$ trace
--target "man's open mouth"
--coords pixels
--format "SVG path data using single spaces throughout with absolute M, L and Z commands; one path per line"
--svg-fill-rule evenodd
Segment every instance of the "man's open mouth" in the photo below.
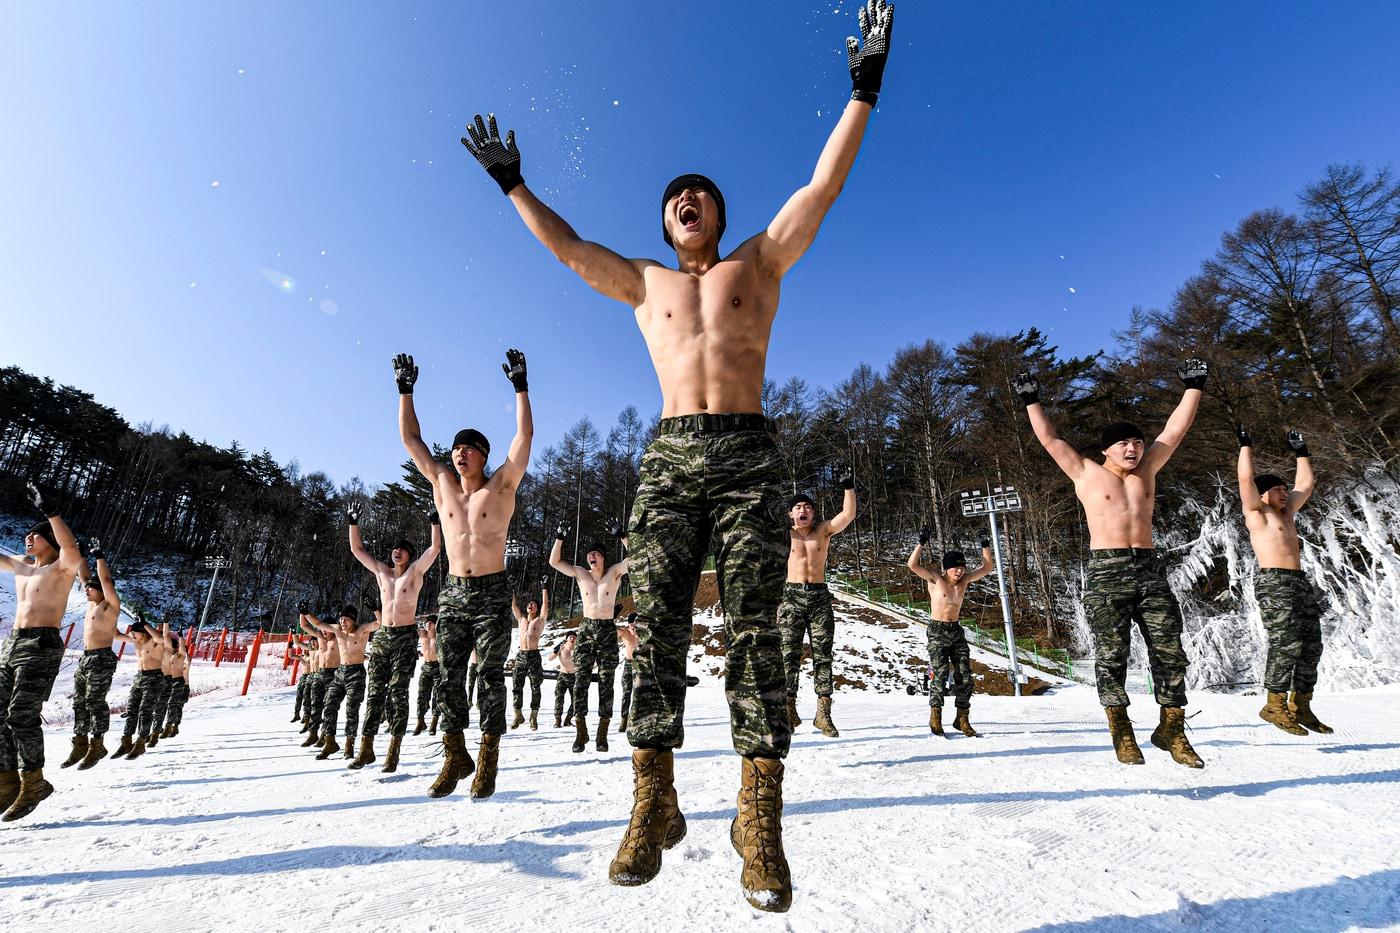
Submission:
M 698 228 L 700 220 L 700 211 L 696 205 L 689 203 L 681 205 L 678 209 L 677 217 L 681 224 L 689 230 Z

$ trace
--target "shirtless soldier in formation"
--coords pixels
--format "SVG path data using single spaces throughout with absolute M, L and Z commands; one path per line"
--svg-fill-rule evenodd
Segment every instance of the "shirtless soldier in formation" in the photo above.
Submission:
M 325 708 L 325 702 L 329 688 L 340 665 L 339 648 L 336 638 L 327 632 L 311 628 L 302 621 L 302 630 L 317 640 L 316 667 L 308 695 L 310 704 L 309 721 L 304 731 L 308 733 L 301 747 L 311 747 L 324 744 L 321 730 Z
M 339 613 L 336 627 L 327 625 L 309 611 L 305 603 L 298 607 L 300 624 L 316 633 L 334 638 L 341 661 L 327 689 L 322 716 L 322 750 L 316 757 L 321 761 L 341 750 L 335 739 L 337 722 L 341 703 L 346 703 L 346 734 L 345 757 L 349 758 L 358 724 L 359 708 L 365 692 L 365 650 L 370 636 L 381 627 L 378 619 L 364 625 L 358 624 L 358 614 L 354 606 L 347 605 Z M 385 771 L 394 771 L 397 761 L 386 761 Z M 397 748 L 391 745 L 389 757 L 395 760 Z
M 513 671 L 512 684 L 514 715 L 511 725 L 512 729 L 518 728 L 525 720 L 522 712 L 524 685 L 527 677 L 531 684 L 530 730 L 538 730 L 538 712 L 541 701 L 541 688 L 544 677 L 539 642 L 549 614 L 549 595 L 547 587 L 542 587 L 541 599 L 528 601 L 525 613 L 520 611 L 516 598 L 512 595 L 512 610 L 518 629 L 518 650 Z
M 448 558 L 448 573 L 439 595 L 437 646 L 443 678 L 439 688 L 445 762 L 428 795 L 443 798 L 476 768 L 470 795 L 477 799 L 490 797 L 495 791 L 500 736 L 506 731 L 504 665 L 510 647 L 510 585 L 505 569 L 505 544 L 518 488 L 528 464 L 533 431 L 525 355 L 513 347 L 502 366 L 515 391 L 517 430 L 504 461 L 487 477 L 485 471 L 491 444 L 481 432 L 471 428 L 459 431 L 452 441 L 451 468 L 436 460 L 422 437 L 411 394 L 419 373 L 411 357 L 400 353 L 393 362 L 400 396 L 399 423 L 401 438 L 418 470 L 432 485 Z M 466 749 L 463 731 L 469 714 L 465 681 L 472 651 L 478 653 L 482 734 L 478 763 L 474 764 Z
M 33 483 L 27 485 L 31 503 L 47 519 L 31 528 L 24 538 L 25 555 L 21 557 L 0 552 L 0 570 L 15 574 L 16 607 L 13 630 L 0 649 L 0 809 L 3 821 L 14 821 L 30 814 L 54 789 L 43 777 L 44 751 L 41 710 L 50 693 L 63 659 L 63 641 L 58 632 L 73 585 L 82 568 L 83 558 L 71 530 Z
M 574 663 L 574 653 L 577 633 L 571 630 L 556 647 L 548 659 L 558 661 L 559 667 L 556 675 L 554 728 L 566 727 L 571 723 L 573 715 L 573 692 L 576 687 L 576 667 Z M 567 715 L 565 702 L 566 693 L 568 698 Z
M 1240 444 L 1237 473 L 1245 522 L 1260 569 L 1255 576 L 1255 595 L 1269 640 L 1264 679 L 1267 701 L 1260 713 L 1262 719 L 1293 735 L 1306 735 L 1308 730 L 1328 735 L 1334 730 L 1319 720 L 1310 708 L 1323 646 L 1320 622 L 1322 611 L 1313 584 L 1301 568 L 1301 550 L 1294 516 L 1312 496 L 1315 480 L 1308 447 L 1301 433 L 1289 431 L 1286 440 L 1296 459 L 1295 483 L 1291 492 L 1283 478 L 1272 473 L 1255 474 L 1251 439 L 1244 425 L 1237 425 L 1236 434 Z
M 414 561 L 412 543 L 405 539 L 396 542 L 390 553 L 390 564 L 381 563 L 364 547 L 358 525 L 361 510 L 353 507 L 346 512 L 351 553 L 374 576 L 379 588 L 380 611 L 371 664 L 374 675 L 369 684 L 370 695 L 359 752 L 349 767 L 356 770 L 376 760 L 373 743 L 387 698 L 390 742 L 382 772 L 389 773 L 396 771 L 404 735 L 407 731 L 409 692 L 417 659 L 417 608 L 424 577 L 442 551 L 442 534 L 436 510 L 430 510 L 427 517 L 431 528 L 431 545 Z M 347 738 L 346 757 L 350 757 L 350 742 Z
M 965 556 L 960 551 L 950 550 L 943 555 L 941 572 L 922 566 L 922 550 L 930 536 L 930 529 L 926 526 L 920 534 L 918 543 L 908 559 L 908 569 L 926 582 L 930 601 L 930 622 L 927 627 L 927 642 L 929 655 L 930 707 L 929 728 L 934 735 L 944 735 L 941 719 L 945 685 L 950 676 L 953 682 L 956 712 L 954 727 L 970 738 L 979 735 L 970 723 L 970 709 L 973 686 L 969 647 L 960 620 L 961 609 L 968 587 L 995 569 L 990 539 L 984 536 L 979 543 L 982 550 L 982 563 L 975 571 L 967 572 Z
M 1102 463 L 1089 459 L 1059 437 L 1039 401 L 1040 385 L 1028 372 L 1018 375 L 1011 385 L 1024 404 L 1038 440 L 1073 484 L 1089 528 L 1091 549 L 1084 602 L 1095 645 L 1096 679 L 1100 702 L 1105 707 L 1117 759 L 1124 764 L 1143 764 L 1127 712 L 1129 700 L 1125 688 L 1132 624 L 1136 622 L 1146 644 L 1160 720 L 1151 737 L 1153 745 L 1170 752 L 1176 762 L 1196 769 L 1205 766 L 1185 736 L 1185 676 L 1188 662 L 1182 644 L 1182 616 L 1168 583 L 1165 558 L 1154 550 L 1152 528 L 1156 475 L 1184 440 L 1198 410 L 1209 369 L 1204 361 L 1192 358 L 1178 366 L 1178 374 L 1186 387 L 1182 399 L 1150 447 L 1138 426 L 1123 421 L 1105 426 L 1101 438 Z
M 75 673 L 73 698 L 74 734 L 72 751 L 61 767 L 78 764 L 80 770 L 90 769 L 106 756 L 104 737 L 110 725 L 108 694 L 117 665 L 117 656 L 112 650 L 120 608 L 120 599 L 99 540 L 92 537 L 89 541 L 89 554 L 95 562 L 95 573 L 90 574 L 85 584 L 88 603 L 83 625 L 84 653 Z
M 440 665 L 436 648 L 436 620 L 432 617 L 419 630 L 419 648 L 424 663 L 418 680 L 417 697 L 417 720 L 413 735 L 421 735 L 426 729 L 431 736 L 436 734 L 439 718 L 439 710 L 436 693 L 440 680 Z M 425 721 L 430 705 L 432 710 L 432 717 L 430 727 Z
M 164 733 L 166 716 L 179 679 L 176 672 L 179 668 L 179 650 L 181 642 L 178 635 L 171 633 L 166 640 L 166 650 L 162 659 L 160 683 L 148 741 L 148 747 L 155 747 L 160 739 L 166 737 Z
M 185 639 L 174 639 L 175 651 L 170 668 L 172 680 L 172 690 L 164 718 L 165 729 L 161 734 L 161 738 L 172 738 L 178 735 L 184 707 L 190 696 L 189 678 L 190 660 Z
M 829 737 L 840 736 L 830 716 L 833 692 L 834 619 L 831 596 L 825 581 L 827 556 L 831 537 L 845 530 L 856 517 L 856 499 L 852 473 L 846 469 L 838 479 L 843 492 L 843 504 L 840 512 L 827 521 L 816 521 L 815 503 L 808 495 L 801 494 L 792 498 L 789 513 L 791 523 L 786 585 L 778 612 L 778 620 L 783 642 L 788 720 L 793 730 L 801 723 L 797 708 L 803 637 L 807 633 L 811 647 L 817 711 L 813 726 Z
M 782 471 L 772 425 L 762 414 L 764 367 L 783 277 L 806 251 L 848 177 L 881 86 L 894 11 L 884 0 L 872 0 L 858 13 L 863 41 L 847 40 L 853 94 L 818 161 L 811 180 L 791 197 L 768 226 L 722 258 L 718 246 L 726 224 L 725 202 L 716 183 L 698 174 L 682 174 L 665 187 L 661 201 L 663 239 L 675 252 L 676 270 L 647 259 L 629 259 L 580 236 L 524 184 L 513 131 L 502 141 L 494 118 L 476 118 L 462 142 L 495 182 L 537 239 L 595 290 L 632 308 L 649 350 L 664 400 L 658 438 L 647 448 L 630 523 L 639 640 L 629 740 L 634 747 L 634 807 L 609 876 L 617 885 L 648 883 L 660 871 L 662 851 L 681 840 L 686 829 L 673 784 L 673 750 L 681 745 L 694 594 L 713 534 L 717 541 L 716 565 L 725 582 L 726 687 L 734 748 L 741 757 L 741 787 L 730 841 L 743 860 L 740 882 L 747 901 L 758 910 L 786 911 L 791 901 L 790 875 L 782 844 L 781 813 L 783 763 L 792 735 L 786 716 L 782 646 L 775 619 L 789 541 L 784 537 Z
M 144 754 L 150 744 L 154 718 L 163 680 L 163 663 L 169 648 L 169 623 L 163 623 L 157 630 L 138 615 L 127 633 L 116 638 L 134 644 L 137 652 L 138 672 L 129 690 L 123 738 L 111 758 L 124 757 L 132 761 Z
M 588 566 L 580 567 L 562 559 L 562 546 L 570 531 L 566 525 L 560 524 L 556 531 L 556 539 L 549 558 L 549 565 L 558 572 L 577 581 L 584 617 L 577 631 L 573 658 L 576 669 L 574 689 L 574 723 L 576 731 L 572 752 L 584 752 L 588 739 L 587 718 L 589 686 L 595 666 L 598 672 L 599 719 L 595 742 L 596 751 L 608 751 L 608 731 L 613 711 L 615 678 L 618 661 L 618 639 L 614 617 L 622 578 L 628 573 L 628 561 L 624 558 L 609 566 L 602 545 L 590 545 L 585 558 Z M 625 548 L 627 540 L 620 524 L 613 524 L 609 531 Z

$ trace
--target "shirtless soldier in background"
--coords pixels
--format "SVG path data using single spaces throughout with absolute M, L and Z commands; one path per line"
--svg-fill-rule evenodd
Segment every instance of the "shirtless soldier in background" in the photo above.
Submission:
M 1156 475 L 1182 443 L 1197 414 L 1209 369 L 1204 361 L 1192 358 L 1178 366 L 1178 374 L 1186 386 L 1183 398 L 1152 445 L 1146 445 L 1142 430 L 1125 421 L 1105 426 L 1101 438 L 1102 464 L 1084 456 L 1058 435 L 1039 401 L 1039 382 L 1028 373 L 1021 373 L 1011 385 L 1024 404 L 1038 440 L 1074 485 L 1089 528 L 1091 548 L 1084 599 L 1089 625 L 1094 636 L 1096 677 L 1100 703 L 1105 707 L 1117 759 L 1124 764 L 1144 763 L 1127 714 L 1128 698 L 1125 687 L 1132 624 L 1136 622 L 1146 644 L 1160 720 L 1151 737 L 1153 745 L 1170 752 L 1176 762 L 1196 769 L 1205 766 L 1185 736 L 1185 676 L 1188 662 L 1182 644 L 1182 616 L 1167 579 L 1165 558 L 1155 552 L 1152 531 Z
M 629 566 L 625 557 L 610 566 L 606 564 L 606 554 L 601 545 L 590 545 L 585 557 L 588 566 L 580 567 L 562 559 L 562 546 L 570 531 L 566 525 L 560 524 L 556 531 L 556 539 L 549 558 L 549 565 L 558 572 L 577 581 L 584 617 L 578 628 L 573 660 L 576 667 L 574 690 L 574 722 L 576 733 L 572 751 L 579 754 L 586 748 L 588 737 L 586 718 L 588 710 L 588 691 L 595 665 L 598 672 L 599 717 L 595 743 L 596 751 L 608 751 L 608 730 L 613 711 L 615 678 L 618 661 L 618 639 L 614 617 L 619 589 Z M 625 548 L 627 541 L 621 525 L 614 523 L 609 531 Z
M 424 663 L 419 677 L 417 691 L 417 720 L 413 735 L 421 735 L 426 729 L 431 736 L 436 734 L 439 717 L 439 709 L 435 695 L 440 682 L 440 665 L 436 648 L 436 619 L 431 617 L 419 631 L 419 648 Z M 431 727 L 424 722 L 430 706 L 432 710 Z
M 26 487 L 35 509 L 46 518 L 24 536 L 25 555 L 21 557 L 0 552 L 0 570 L 15 575 L 16 606 L 14 628 L 0 649 L 0 810 L 4 810 L 3 821 L 14 821 L 30 814 L 54 789 L 43 777 L 44 751 L 41 711 L 50 694 L 63 658 L 63 641 L 58 632 L 75 579 L 82 570 L 83 558 L 71 530 L 32 482 Z
M 555 715 L 554 728 L 567 727 L 571 722 L 573 715 L 573 691 L 576 687 L 576 667 L 573 660 L 576 640 L 576 632 L 570 631 L 549 656 L 549 660 L 557 660 L 559 664 L 556 680 L 555 695 Z M 568 697 L 567 715 L 565 703 L 566 693 Z
M 929 678 L 930 731 L 936 735 L 944 735 L 941 719 L 945 685 L 950 676 L 953 682 L 956 712 L 954 727 L 970 738 L 979 735 L 970 723 L 970 709 L 973 686 L 969 647 L 960 620 L 961 607 L 968 587 L 995 569 L 990 538 L 983 536 L 979 543 L 982 550 L 982 563 L 975 571 L 967 572 L 965 555 L 952 549 L 943 555 L 941 572 L 926 568 L 921 564 L 923 546 L 929 541 L 930 529 L 925 526 L 907 563 L 910 570 L 926 582 L 930 601 L 930 622 L 927 627 L 927 644 L 930 661 Z
M 513 672 L 512 696 L 514 709 L 514 717 L 511 724 L 512 729 L 519 727 L 525 720 L 522 712 L 523 704 L 524 683 L 528 676 L 531 685 L 530 730 L 538 730 L 538 712 L 541 701 L 541 688 L 544 677 L 539 642 L 549 614 L 549 595 L 547 587 L 542 586 L 541 599 L 528 601 L 525 613 L 520 611 L 516 597 L 512 595 L 512 610 L 518 629 L 518 651 Z
M 303 617 L 300 621 L 302 630 L 316 639 L 317 643 L 315 680 L 309 689 L 310 715 L 307 738 L 301 743 L 304 748 L 323 745 L 322 726 L 329 688 L 340 666 L 339 647 L 333 635 L 308 625 Z
M 1290 491 L 1283 477 L 1267 473 L 1255 475 L 1251 437 L 1243 425 L 1237 425 L 1236 434 L 1240 444 L 1237 474 L 1245 522 L 1260 568 L 1255 577 L 1255 595 L 1268 637 L 1268 649 L 1263 680 L 1268 699 L 1259 716 L 1290 734 L 1306 735 L 1308 730 L 1330 735 L 1334 730 L 1316 718 L 1310 706 L 1318 675 L 1318 667 L 1323 647 L 1320 622 L 1322 611 L 1314 587 L 1301 568 L 1301 549 L 1294 517 L 1314 492 L 1315 480 L 1307 445 L 1301 433 L 1289 432 L 1286 440 L 1296 459 L 1295 487 Z
M 117 656 L 112 650 L 120 608 L 120 600 L 99 539 L 89 539 L 89 554 L 95 562 L 95 573 L 90 574 L 85 584 L 88 605 L 83 624 L 84 654 L 78 664 L 73 683 L 74 734 L 72 751 L 61 767 L 79 764 L 79 770 L 89 769 L 106 756 L 107 751 L 103 739 L 110 725 L 108 694 L 117 665 Z
M 190 660 L 185 640 L 181 638 L 174 641 L 176 651 L 170 668 L 173 678 L 172 691 L 165 717 L 166 727 L 161 738 L 173 738 L 179 734 L 179 726 L 182 722 L 183 710 L 190 696 L 189 678 Z
M 686 831 L 673 784 L 673 750 L 681 746 L 694 593 L 713 533 L 717 540 L 716 566 L 725 582 L 726 687 L 734 748 L 741 757 L 741 787 L 730 841 L 743 860 L 740 885 L 753 908 L 784 912 L 791 904 L 791 884 L 781 833 L 783 758 L 790 747 L 781 641 L 775 619 L 788 543 L 784 533 L 781 459 L 761 401 L 765 362 L 783 277 L 806 251 L 848 177 L 881 86 L 889 46 L 892 6 L 872 0 L 858 13 L 863 42 L 847 39 L 853 94 L 821 154 L 810 182 L 792 196 L 768 226 L 722 258 L 718 246 L 726 224 L 725 202 L 716 183 L 698 174 L 681 175 L 665 187 L 662 198 L 663 239 L 675 252 L 677 270 L 647 259 L 629 259 L 581 237 L 524 185 L 513 130 L 502 142 L 493 114 L 488 124 L 478 115 L 462 142 L 497 184 L 538 240 L 596 291 L 633 309 L 660 383 L 664 403 L 658 438 L 647 448 L 630 523 L 638 620 L 637 673 L 628 739 L 634 747 L 634 803 L 632 816 L 608 875 L 618 885 L 643 885 L 659 873 L 662 851 L 675 845 Z
M 139 614 L 125 635 L 117 637 L 134 645 L 137 652 L 138 672 L 129 690 L 123 739 L 111 758 L 122 756 L 132 761 L 144 754 L 147 748 L 163 678 L 163 662 L 169 646 L 169 623 L 162 623 L 158 630 L 147 623 Z
M 459 431 L 452 441 L 452 468 L 437 461 L 422 437 L 411 394 L 419 373 L 411 357 L 400 353 L 393 362 L 400 396 L 399 423 L 401 438 L 419 472 L 432 484 L 448 558 L 448 572 L 440 593 L 437 638 L 442 677 L 439 689 L 445 762 L 428 795 L 446 797 L 476 767 L 470 795 L 476 799 L 490 797 L 495 789 L 500 735 L 506 730 L 504 667 L 510 644 L 510 585 L 505 569 L 505 543 L 519 485 L 528 465 L 533 429 L 525 355 L 516 349 L 509 349 L 502 367 L 515 390 L 517 430 L 505 459 L 488 478 L 485 473 L 491 444 L 481 432 L 471 428 Z M 472 651 L 479 655 L 482 733 L 478 764 L 474 764 L 466 749 L 463 731 L 469 714 L 465 680 Z
M 801 494 L 792 498 L 789 513 L 791 524 L 786 584 L 778 613 L 778 622 L 783 642 L 788 721 L 794 730 L 801 723 L 797 708 L 803 637 L 805 632 L 810 640 L 817 711 L 813 726 L 829 737 L 840 737 L 831 717 L 833 691 L 834 619 L 831 596 L 825 581 L 827 556 L 831 537 L 845 530 L 856 517 L 856 501 L 853 476 L 847 468 L 838 479 L 844 493 L 841 512 L 826 521 L 817 522 L 815 504 L 809 496 Z
M 339 613 L 336 627 L 326 625 L 302 603 L 298 608 L 300 625 L 334 638 L 341 662 L 327 688 L 322 717 L 322 750 L 316 757 L 321 761 L 341 750 L 335 739 L 337 722 L 341 703 L 346 703 L 346 757 L 350 757 L 350 750 L 357 730 L 359 710 L 365 687 L 365 648 L 370 636 L 381 627 L 379 618 L 365 625 L 358 624 L 358 613 L 354 606 L 347 605 Z M 392 745 L 384 770 L 393 771 L 396 767 L 396 748 Z
M 390 742 L 382 772 L 389 773 L 396 771 L 404 735 L 407 731 L 409 692 L 417 659 L 417 608 L 424 577 L 442 551 L 442 534 L 437 511 L 431 509 L 427 516 L 431 530 L 431 545 L 414 561 L 412 543 L 405 539 L 397 541 L 391 551 L 389 564 L 381 563 L 364 547 L 358 526 L 360 511 L 357 506 L 346 511 L 350 547 L 353 555 L 375 578 L 379 588 L 380 616 L 375 626 L 382 634 L 375 636 L 372 665 L 377 677 L 369 684 L 370 695 L 359 752 L 349 767 L 356 770 L 376 760 L 373 744 L 387 696 Z M 350 750 L 347 738 L 347 758 Z

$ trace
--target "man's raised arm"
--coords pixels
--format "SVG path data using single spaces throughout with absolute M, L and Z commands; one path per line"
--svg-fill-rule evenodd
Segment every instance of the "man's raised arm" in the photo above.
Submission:
M 549 591 L 548 587 L 542 585 L 542 592 L 540 604 L 540 613 L 539 618 L 542 629 L 545 622 L 547 622 L 549 616 L 550 600 Z
M 52 506 L 33 482 L 26 484 L 33 506 L 47 519 L 60 552 L 58 562 L 63 569 L 81 574 L 84 562 L 76 538 L 58 513 L 58 509 Z
M 1065 474 L 1074 481 L 1083 473 L 1084 459 L 1072 446 L 1060 438 L 1040 402 L 1040 385 L 1033 375 L 1024 372 L 1017 375 L 1012 381 L 1012 388 L 1025 405 L 1028 417 L 1038 440 Z
M 1143 458 L 1143 465 L 1154 472 L 1162 467 L 1175 452 L 1193 423 L 1203 396 L 1202 391 L 1208 375 L 1208 367 L 1205 361 L 1195 358 L 1187 358 L 1177 369 L 1178 376 L 1186 386 L 1182 399 L 1168 420 L 1162 431 L 1147 449 Z
M 649 263 L 644 260 L 630 260 L 599 244 L 584 240 L 554 211 L 542 202 L 525 186 L 521 172 L 521 156 L 516 146 L 513 129 L 508 132 L 504 142 L 500 137 L 495 114 L 488 114 L 486 120 L 478 113 L 466 126 L 469 137 L 462 137 L 461 142 L 509 198 L 530 231 L 560 261 L 569 267 L 597 292 L 635 308 L 643 303 L 646 291 L 641 269 Z
M 843 500 L 842 509 L 827 522 L 829 534 L 834 535 L 844 531 L 855 519 L 857 512 L 857 506 L 853 474 L 851 469 L 848 465 L 843 471 L 838 479 L 839 484 L 843 490 Z
M 393 363 L 399 395 L 398 421 L 401 439 L 416 467 L 429 482 L 435 483 L 442 466 L 433 456 L 430 449 L 423 440 L 413 401 L 413 391 L 418 375 L 418 368 L 414 363 L 412 356 L 400 353 L 394 358 Z
M 856 158 L 869 117 L 877 98 L 888 53 L 894 7 L 881 0 L 872 0 L 858 11 L 862 42 L 847 38 L 848 59 L 853 85 L 852 97 L 822 151 L 810 181 L 791 196 L 759 239 L 759 254 L 762 262 L 780 277 L 794 265 L 812 243 L 825 216 L 841 191 Z
M 982 561 L 978 568 L 968 573 L 964 579 L 969 584 L 977 581 L 990 574 L 995 568 L 995 560 L 990 538 L 987 533 L 983 533 L 979 539 Z
M 1236 424 L 1235 431 L 1240 447 L 1237 465 L 1237 479 L 1244 513 L 1262 511 L 1263 505 L 1254 483 L 1254 465 L 1252 453 L 1252 440 L 1244 424 Z
M 353 556 L 370 572 L 377 575 L 382 572 L 388 572 L 388 567 L 374 557 L 364 546 L 358 526 L 358 520 L 360 516 L 360 510 L 358 506 L 352 506 L 346 510 L 345 515 L 348 527 L 348 535 L 350 547 Z
M 908 558 L 907 566 L 916 576 L 930 582 L 940 578 L 941 574 L 924 567 L 921 562 L 922 549 L 929 539 L 930 530 L 927 526 L 921 530 L 918 542 Z
M 517 430 L 509 448 L 506 459 L 492 477 L 500 476 L 502 482 L 513 488 L 518 486 L 527 470 L 533 438 L 533 422 L 532 409 L 528 393 L 527 365 L 525 355 L 517 349 L 507 349 L 506 361 L 502 363 L 502 369 L 514 388 L 516 405 Z
M 430 568 L 441 552 L 443 541 L 439 514 L 435 506 L 427 515 L 430 525 L 430 545 L 413 564 L 413 572 L 421 576 Z
M 1308 447 L 1302 433 L 1290 430 L 1285 438 L 1296 459 L 1294 486 L 1288 497 L 1288 509 L 1297 512 L 1310 498 L 1315 488 L 1315 478 Z
M 563 560 L 562 553 L 562 546 L 569 533 L 569 527 L 561 522 L 556 529 L 556 538 L 549 557 L 549 566 L 561 574 L 570 577 L 576 577 L 578 568 L 574 565 Z
M 89 541 L 89 552 L 95 560 L 98 578 L 104 595 L 104 601 L 113 608 L 120 608 L 120 602 L 119 595 L 117 591 L 99 539 L 93 536 Z

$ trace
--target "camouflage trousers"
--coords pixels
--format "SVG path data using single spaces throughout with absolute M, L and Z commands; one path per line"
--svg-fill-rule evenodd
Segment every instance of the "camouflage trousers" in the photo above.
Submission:
M 321 669 L 309 676 L 307 700 L 309 711 L 309 731 L 313 734 L 320 734 L 320 729 L 325 697 L 329 682 L 334 672 L 326 669 Z
M 566 694 L 571 704 L 575 683 L 575 674 L 560 671 L 556 680 L 555 693 L 555 717 L 562 717 L 564 713 Z
M 1182 644 L 1182 619 L 1179 606 L 1168 585 L 1165 559 L 1151 549 L 1124 549 L 1092 550 L 1089 561 L 1084 599 L 1086 615 L 1095 643 L 1095 668 L 1098 693 L 1102 706 L 1126 706 L 1129 702 L 1125 687 L 1130 650 L 1131 626 L 1136 623 L 1145 641 L 1156 701 L 1161 706 L 1186 706 L 1185 678 L 1188 663 Z
M 1255 579 L 1255 594 L 1268 637 L 1268 648 L 1264 679 L 1265 689 L 1271 692 L 1313 692 L 1318 678 L 1318 666 L 1323 648 L 1320 622 L 1322 611 L 1315 590 L 1303 571 L 1283 569 L 1265 568 L 1259 570 Z
M 961 624 L 930 620 L 927 626 L 927 643 L 929 658 L 929 704 L 931 708 L 941 708 L 944 704 L 945 693 L 951 693 L 955 700 L 955 707 L 965 709 L 970 708 L 974 684 L 970 663 L 970 650 Z
M 389 735 L 401 737 L 406 734 L 410 711 L 409 695 L 418 654 L 417 641 L 417 628 L 413 626 L 400 626 L 392 628 L 380 628 L 373 637 L 366 678 L 367 703 L 362 734 L 367 737 L 376 735 L 381 722 L 387 718 Z
M 500 572 L 480 577 L 467 578 L 447 575 L 440 594 L 437 633 L 437 648 L 442 674 L 439 695 L 442 728 L 445 733 L 463 732 L 469 721 L 469 701 L 465 683 L 473 650 L 477 655 L 482 733 L 499 736 L 506 731 L 505 717 L 506 697 L 504 666 L 511 642 L 511 593 L 507 574 Z
M 366 703 L 363 721 L 362 736 L 375 737 L 384 718 L 388 695 L 388 684 L 392 670 L 388 655 L 389 629 L 380 627 L 371 638 L 367 651 Z
M 73 707 L 74 715 L 74 735 L 104 736 L 110 726 L 110 710 L 108 695 L 117 666 L 117 656 L 108 648 L 86 650 L 77 667 L 74 677 Z
M 334 737 L 337 733 L 337 723 L 342 702 L 345 702 L 345 733 L 347 741 L 357 733 L 360 705 L 365 695 L 366 672 L 364 663 L 339 665 L 326 690 L 322 720 L 322 736 Z
M 151 670 L 140 670 L 134 679 L 128 695 L 125 725 L 123 731 L 124 736 L 131 737 L 137 735 L 146 736 L 151 733 L 157 705 L 163 684 L 164 675 L 159 668 Z
M 732 745 L 741 756 L 785 757 L 792 737 L 786 713 L 782 642 L 775 617 L 782 590 L 790 544 L 780 461 L 770 422 L 758 414 L 707 414 L 662 419 L 658 435 L 642 458 L 639 487 L 630 522 L 629 570 L 636 599 L 638 642 L 634 655 L 634 689 L 627 737 L 634 747 L 669 749 L 683 746 L 687 662 L 691 644 L 694 595 L 712 536 L 716 539 L 715 567 L 724 580 L 725 693 L 730 709 Z
M 307 691 L 307 685 L 311 675 L 306 675 L 298 677 L 295 697 L 294 714 L 294 718 L 301 718 Z
M 0 772 L 41 769 L 45 763 L 41 712 L 43 704 L 49 697 L 63 658 L 63 640 L 54 628 L 28 628 L 13 630 L 0 649 Z
M 435 712 L 439 710 L 435 694 L 440 682 L 440 663 L 436 661 L 425 661 L 418 679 L 416 715 L 420 718 L 424 718 L 431 707 Z
M 574 653 L 576 675 L 573 696 L 575 717 L 585 717 L 588 712 L 589 686 L 596 667 L 598 680 L 598 711 L 600 718 L 611 718 L 613 714 L 616 673 L 619 659 L 619 645 L 615 620 L 597 620 L 584 618 L 578 628 Z
M 516 655 L 512 679 L 512 690 L 513 708 L 518 711 L 522 709 L 523 703 L 524 685 L 527 677 L 531 685 L 531 711 L 538 710 L 541 704 L 542 683 L 544 678 L 540 649 L 520 650 Z
M 182 723 L 183 709 L 190 696 L 189 684 L 182 678 L 177 678 L 172 686 L 172 690 L 166 717 L 166 724 L 178 726 Z
M 620 715 L 624 720 L 629 717 L 632 699 L 634 667 L 632 659 L 624 659 L 622 666 L 621 682 L 622 694 L 620 706 Z
M 151 731 L 157 734 L 163 730 L 166 713 L 173 690 L 174 684 L 178 678 L 162 674 L 156 695 L 155 708 L 152 715 Z
M 804 633 L 810 639 L 815 692 L 818 697 L 830 697 L 833 692 L 832 670 L 835 626 L 831 595 L 825 584 L 788 583 L 784 588 L 782 602 L 777 613 L 783 648 L 786 693 L 790 698 L 798 695 Z

